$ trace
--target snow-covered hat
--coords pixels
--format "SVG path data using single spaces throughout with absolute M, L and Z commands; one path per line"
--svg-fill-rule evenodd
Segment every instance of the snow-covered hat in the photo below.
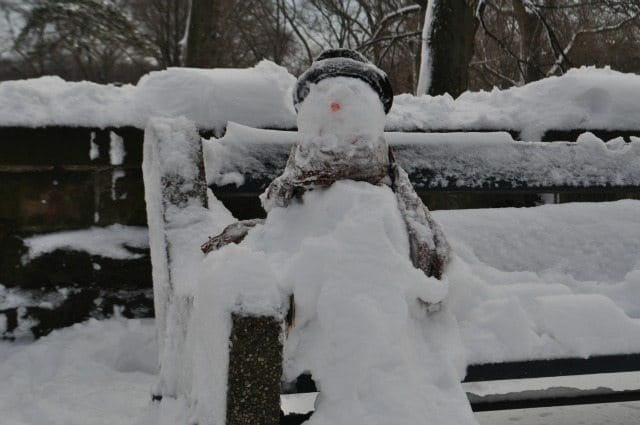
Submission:
M 360 79 L 368 84 L 378 95 L 386 113 L 388 113 L 393 103 L 393 91 L 386 73 L 368 61 L 368 59 L 358 52 L 348 49 L 330 49 L 321 53 L 312 64 L 297 80 L 293 93 L 293 99 L 296 110 L 309 93 L 311 83 L 316 83 L 327 78 L 342 76 Z

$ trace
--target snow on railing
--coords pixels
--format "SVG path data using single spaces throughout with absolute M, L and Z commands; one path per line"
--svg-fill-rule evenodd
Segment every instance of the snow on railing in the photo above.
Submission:
M 151 116 L 173 117 L 184 116 L 195 122 L 199 129 L 222 135 L 229 120 L 260 128 L 296 129 L 296 118 L 291 99 L 291 92 L 295 79 L 286 69 L 268 61 L 262 61 L 254 67 L 243 69 L 206 69 L 174 68 L 153 72 L 141 78 L 137 85 L 104 85 L 87 82 L 67 82 L 58 77 L 43 77 L 35 79 L 0 82 L 0 127 L 35 127 L 59 126 L 101 128 L 130 126 L 143 129 Z M 640 96 L 640 76 L 611 70 L 585 67 L 569 70 L 564 76 L 547 78 L 523 86 L 501 90 L 466 92 L 454 100 L 450 95 L 433 96 L 396 95 L 385 125 L 387 131 L 508 131 L 523 140 L 540 141 L 548 132 L 593 131 L 640 132 L 637 118 L 640 112 L 636 99 Z
M 582 134 L 576 142 L 515 142 L 507 132 L 487 133 L 386 133 L 386 137 L 398 160 L 409 174 L 413 184 L 418 190 L 503 189 L 543 189 L 605 187 L 640 187 L 640 139 L 636 138 L 629 144 L 620 138 L 605 142 L 589 133 Z M 207 140 L 204 147 L 208 173 L 208 183 L 222 190 L 236 192 L 259 192 L 284 169 L 288 153 L 296 137 L 295 133 L 253 129 L 230 122 L 224 138 Z

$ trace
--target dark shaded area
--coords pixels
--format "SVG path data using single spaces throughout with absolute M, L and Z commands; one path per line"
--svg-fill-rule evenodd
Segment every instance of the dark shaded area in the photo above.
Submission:
M 552 198 L 554 203 L 583 202 L 597 202 L 614 201 L 624 199 L 640 199 L 640 188 L 556 188 L 549 191 L 534 188 L 532 189 L 498 190 L 479 189 L 418 191 L 418 194 L 431 211 L 445 210 L 485 208 L 532 207 L 548 202 L 548 198 Z M 242 220 L 266 217 L 266 213 L 262 207 L 258 197 L 260 193 L 236 193 L 215 191 L 214 194 L 237 219 Z
M 640 137 L 640 130 L 609 130 L 595 129 L 591 130 L 585 129 L 579 130 L 549 130 L 545 132 L 541 140 L 546 142 L 559 141 L 576 141 L 581 134 L 588 131 L 592 133 L 601 140 L 608 141 L 615 138 L 621 137 L 625 139 L 625 141 L 630 142 L 632 137 Z
M 10 290 L 18 289 L 22 295 L 35 300 L 53 299 L 57 301 L 0 310 L 0 315 L 4 315 L 7 322 L 6 330 L 0 335 L 1 339 L 14 339 L 14 332 L 21 322 L 26 322 L 35 338 L 44 336 L 53 330 L 81 322 L 90 318 L 99 318 L 110 317 L 116 309 L 125 317 L 153 317 L 153 301 L 150 259 L 148 249 L 130 249 L 142 256 L 136 259 L 120 260 L 90 255 L 85 252 L 58 250 L 44 254 L 28 262 L 23 262 L 22 257 L 27 251 L 20 237 L 13 235 L 0 234 L 0 283 Z
M 153 315 L 151 272 L 148 250 L 130 250 L 142 256 L 133 260 L 116 260 L 68 250 L 57 250 L 29 261 L 22 261 L 27 251 L 22 239 L 35 234 L 117 224 L 145 226 L 146 216 L 141 169 L 143 130 L 131 127 L 99 129 L 95 128 L 54 126 L 39 128 L 0 127 L 0 205 L 0 283 L 11 291 L 18 290 L 27 300 L 22 307 L 6 309 L 1 312 L 7 322 L 7 329 L 0 337 L 12 339 L 17 328 L 23 334 L 29 328 L 35 337 L 43 336 L 54 329 L 68 326 L 92 317 L 101 318 L 112 316 L 115 308 L 126 317 L 149 317 Z M 110 165 L 110 144 L 118 137 L 122 139 L 125 154 L 122 165 Z M 97 157 L 89 157 L 92 144 Z M 42 304 L 39 300 L 53 300 Z
M 151 266 L 148 249 L 140 250 L 144 254 L 141 258 L 121 260 L 90 255 L 86 252 L 59 250 L 44 254 L 23 265 L 19 264 L 15 268 L 14 280 L 5 279 L 0 270 L 0 281 L 8 283 L 4 285 L 10 287 L 15 286 L 25 289 L 37 289 L 74 286 L 85 287 L 89 285 L 103 289 L 120 290 L 127 290 L 147 288 L 151 288 Z
M 307 421 L 313 414 L 313 412 L 309 412 L 305 414 L 292 413 L 288 415 L 281 414 L 280 421 L 280 425 L 299 425 Z
M 229 343 L 230 343 L 227 399 L 227 425 L 264 425 L 280 423 L 280 385 L 282 373 L 282 324 L 280 320 L 270 316 L 263 316 L 255 317 L 232 314 L 232 326 Z
M 640 400 L 640 391 L 622 391 L 600 394 L 575 395 L 564 397 L 555 397 L 519 400 L 510 400 L 487 402 L 472 402 L 471 407 L 474 412 L 502 410 L 521 409 L 558 406 L 562 406 L 605 403 L 616 403 Z
M 123 166 L 133 165 L 139 167 L 142 159 L 142 150 L 143 130 L 132 127 L 111 127 L 103 129 L 84 127 L 71 127 L 55 126 L 36 128 L 14 127 L 0 127 L 0 165 L 41 165 L 48 166 L 71 165 L 110 165 L 109 156 L 110 137 L 112 132 L 123 139 L 124 146 L 126 151 Z M 99 156 L 92 160 L 89 155 L 91 140 L 98 146 Z
M 51 306 L 25 306 L 0 310 L 0 315 L 3 315 L 7 323 L 5 331 L 0 335 L 0 339 L 9 340 L 15 339 L 14 333 L 21 322 L 27 322 L 33 337 L 38 338 L 45 336 L 54 330 L 70 326 L 92 318 L 100 319 L 113 316 L 117 308 L 119 315 L 128 318 L 144 318 L 153 317 L 153 299 L 151 290 L 140 290 L 132 291 L 122 290 L 114 291 L 104 290 L 94 287 L 87 288 L 70 288 L 70 293 L 60 304 Z M 42 297 L 47 293 L 42 291 Z
M 594 356 L 590 358 L 576 358 L 512 362 L 471 365 L 467 368 L 467 372 L 464 382 L 490 381 L 495 380 L 533 378 L 575 375 L 637 371 L 640 366 L 640 354 Z
M 39 233 L 84 228 L 94 225 L 104 226 L 116 223 L 128 225 L 146 226 L 146 214 L 141 170 L 110 167 L 100 167 L 78 170 L 52 169 L 3 172 L 0 165 L 0 198 L 4 200 L 0 204 L 0 220 L 6 231 L 16 234 Z
M 474 38 L 478 24 L 475 18 L 475 1 L 465 0 L 449 0 L 435 3 L 431 31 L 429 36 L 432 59 L 432 67 L 431 86 L 429 90 L 429 95 L 440 95 L 448 93 L 454 98 L 458 96 L 468 88 L 468 66 L 474 52 Z M 425 7 L 428 2 L 422 1 Z

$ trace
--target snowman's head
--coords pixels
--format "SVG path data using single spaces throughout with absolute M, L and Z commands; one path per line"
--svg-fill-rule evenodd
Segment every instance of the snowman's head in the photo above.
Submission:
M 293 102 L 297 112 L 310 93 L 312 85 L 318 83 L 323 80 L 338 77 L 347 77 L 360 80 L 368 84 L 377 95 L 383 106 L 384 112 L 388 114 L 393 102 L 393 91 L 386 73 L 368 61 L 363 55 L 356 51 L 348 49 L 333 49 L 325 51 L 319 55 L 308 69 L 298 78 L 293 91 Z
M 383 135 L 385 120 L 385 112 L 377 94 L 369 85 L 360 79 L 339 76 L 325 79 L 309 85 L 309 92 L 303 103 L 299 104 L 297 122 L 299 131 L 305 140 L 320 138 L 327 143 L 335 142 L 336 144 L 357 142 L 364 143 L 374 143 Z
M 325 139 L 335 139 L 341 143 L 367 138 L 371 140 L 379 138 L 383 132 L 385 117 L 393 102 L 393 92 L 386 74 L 372 64 L 360 53 L 347 49 L 334 49 L 323 52 L 299 78 L 294 88 L 293 96 L 294 104 L 298 113 L 298 130 L 306 140 L 321 137 Z

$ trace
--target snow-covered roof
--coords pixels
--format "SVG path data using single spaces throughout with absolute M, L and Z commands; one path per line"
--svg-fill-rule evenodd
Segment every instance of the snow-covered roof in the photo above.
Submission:
M 114 86 L 83 82 L 68 82 L 52 76 L 28 80 L 5 81 L 0 83 L 0 126 L 42 127 L 56 125 L 100 128 L 126 126 L 144 128 L 149 116 L 177 117 L 183 115 L 195 122 L 200 128 L 221 131 L 225 128 L 227 121 L 234 121 L 248 126 L 275 128 L 295 128 L 296 120 L 291 91 L 296 79 L 286 69 L 268 61 L 262 61 L 253 68 L 241 69 L 206 69 L 172 68 L 147 74 L 135 85 Z M 476 130 L 510 130 L 521 133 L 522 140 L 540 140 L 547 130 L 639 130 L 640 107 L 636 101 L 640 96 L 640 75 L 622 73 L 605 68 L 584 67 L 570 70 L 564 76 L 547 78 L 521 87 L 485 92 L 466 92 L 456 99 L 448 95 L 432 97 L 403 94 L 396 96 L 386 123 L 387 131 Z

